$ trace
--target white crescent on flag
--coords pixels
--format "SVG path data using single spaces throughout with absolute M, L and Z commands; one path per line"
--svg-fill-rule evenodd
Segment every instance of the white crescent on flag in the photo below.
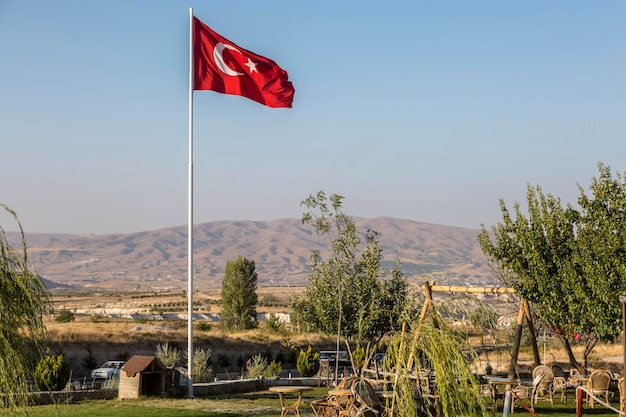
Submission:
M 223 59 L 223 53 L 224 49 L 227 49 L 235 51 L 241 55 L 241 52 L 236 48 L 231 45 L 225 44 L 218 42 L 215 47 L 213 51 L 213 57 L 216 64 L 219 69 L 225 74 L 231 76 L 239 76 L 244 74 L 236 71 L 227 66 Z

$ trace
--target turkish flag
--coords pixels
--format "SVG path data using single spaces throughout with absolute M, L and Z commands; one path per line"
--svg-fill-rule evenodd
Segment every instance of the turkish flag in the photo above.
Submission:
M 193 50 L 194 90 L 212 90 L 220 93 L 243 96 L 267 106 L 277 108 L 284 107 L 291 108 L 295 90 L 292 84 L 288 79 L 288 74 L 273 61 L 242 48 L 216 33 L 197 18 L 193 16 Z

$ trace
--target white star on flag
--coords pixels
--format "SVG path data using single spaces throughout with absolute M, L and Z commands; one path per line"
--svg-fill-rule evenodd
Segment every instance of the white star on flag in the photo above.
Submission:
M 250 58 L 246 58 L 248 59 L 248 62 L 244 64 L 245 66 L 249 67 L 250 71 L 250 74 L 254 72 L 257 72 L 256 66 L 257 64 L 251 61 Z

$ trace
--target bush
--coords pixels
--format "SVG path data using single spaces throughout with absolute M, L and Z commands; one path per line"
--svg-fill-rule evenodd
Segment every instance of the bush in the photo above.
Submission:
M 247 377 L 251 379 L 255 379 L 265 375 L 267 365 L 267 361 L 260 353 L 252 357 L 250 369 L 248 371 Z
M 320 361 L 318 352 L 313 352 L 311 346 L 309 345 L 306 351 L 301 350 L 297 360 L 296 366 L 300 374 L 304 377 L 310 377 L 315 375 L 318 373 L 320 366 Z
M 198 348 L 194 349 L 193 362 L 193 366 L 194 382 L 208 382 L 212 373 L 212 367 L 209 362 L 210 358 L 212 352 L 210 348 L 204 349 Z M 185 355 L 188 359 L 187 351 Z
M 173 368 L 179 360 L 180 362 L 181 354 L 180 350 L 170 345 L 167 342 L 163 344 L 157 344 L 155 356 L 160 360 L 166 368 Z
M 69 362 L 64 359 L 63 355 L 53 356 L 46 354 L 37 364 L 34 375 L 35 383 L 40 390 L 51 391 L 57 391 L 63 389 L 68 381 L 71 373 Z
M 64 309 L 63 309 L 56 315 L 55 320 L 56 322 L 61 323 L 66 323 L 70 322 L 74 320 L 74 315 L 70 310 Z
M 205 321 L 201 321 L 196 324 L 196 329 L 199 331 L 210 331 L 212 327 L 210 323 Z
M 266 377 L 271 378 L 275 377 L 280 376 L 280 375 L 282 371 L 282 366 L 280 362 L 272 361 L 266 368 L 263 375 Z
M 95 369 L 98 367 L 98 362 L 91 348 L 92 347 L 88 345 L 86 348 L 87 350 L 87 356 L 83 358 L 82 365 L 83 368 L 88 371 Z

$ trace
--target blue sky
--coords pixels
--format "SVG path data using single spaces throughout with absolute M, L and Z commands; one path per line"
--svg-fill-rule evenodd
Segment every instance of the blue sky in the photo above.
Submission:
M 118 233 L 156 229 L 187 224 L 188 104 L 189 6 L 199 19 L 238 45 L 272 59 L 288 72 L 296 90 L 293 109 L 270 109 L 244 98 L 203 91 L 194 93 L 194 213 L 196 223 L 218 220 L 269 220 L 302 215 L 301 200 L 320 189 L 345 196 L 345 212 L 358 217 L 389 216 L 473 229 L 501 221 L 498 200 L 524 203 L 527 182 L 568 201 L 576 201 L 578 183 L 586 187 L 601 161 L 616 171 L 626 172 L 626 25 L 626 3 L 619 1 L 592 2 L 580 1 L 460 1 L 438 2 L 408 1 L 199 1 L 119 0 L 97 1 L 0 0 L 0 158 L 4 174 L 0 189 L 0 201 L 16 210 L 27 232 Z M 0 225 L 10 231 L 16 229 L 6 217 L 0 217 Z

